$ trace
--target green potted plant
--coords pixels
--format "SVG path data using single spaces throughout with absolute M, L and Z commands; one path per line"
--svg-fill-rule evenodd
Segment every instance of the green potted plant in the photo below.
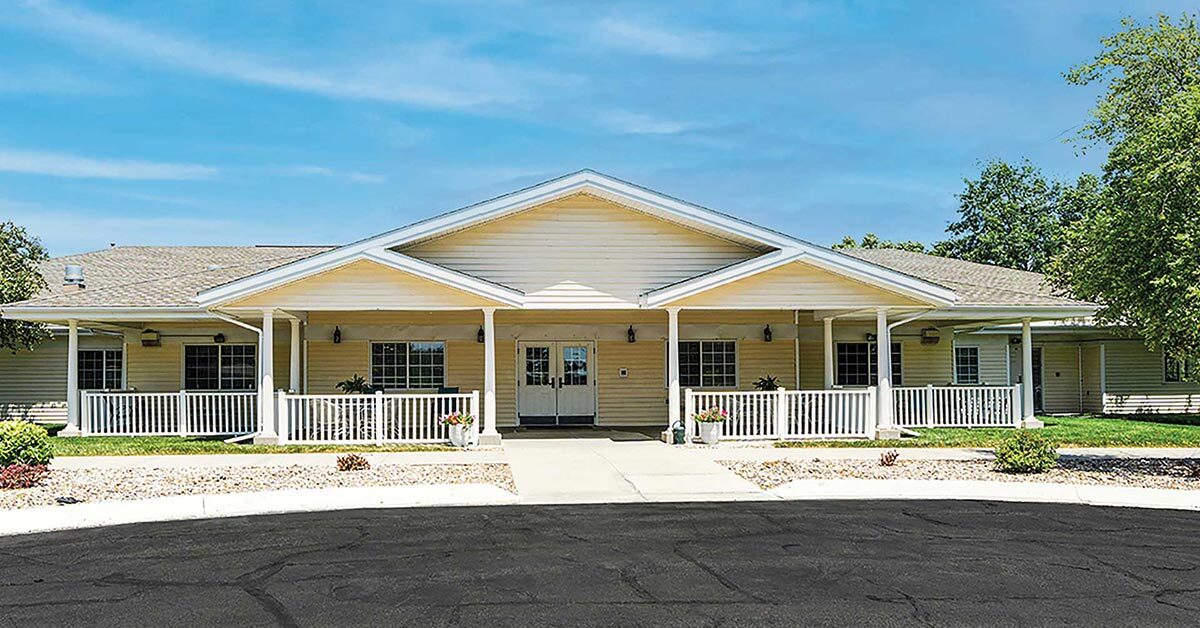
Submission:
M 470 443 L 472 435 L 471 431 L 471 427 L 474 422 L 474 418 L 470 413 L 454 411 L 445 415 L 441 419 L 442 424 L 449 428 L 449 434 L 452 445 L 459 447 L 467 447 Z
M 356 374 L 351 378 L 340 382 L 336 384 L 336 388 L 344 394 L 370 394 L 373 392 L 370 384 L 361 376 Z
M 724 409 L 715 406 L 710 408 L 696 412 L 692 418 L 698 424 L 701 440 L 703 443 L 711 445 L 716 444 L 719 440 L 723 422 L 728 419 L 728 413 Z
M 771 375 L 767 375 L 759 378 L 752 384 L 757 391 L 770 392 L 775 391 L 779 389 L 779 383 L 777 378 Z

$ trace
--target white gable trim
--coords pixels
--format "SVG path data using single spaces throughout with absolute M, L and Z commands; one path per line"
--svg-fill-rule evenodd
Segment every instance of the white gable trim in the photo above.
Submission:
M 370 261 L 472 294 L 487 298 L 509 306 L 520 307 L 524 300 L 524 294 L 518 290 L 490 282 L 447 268 L 385 249 L 373 248 L 330 259 L 318 260 L 323 254 L 295 262 L 202 292 L 196 299 L 202 307 L 213 307 L 242 298 L 359 261 Z
M 952 290 L 846 256 L 822 249 L 806 250 L 792 248 L 770 253 L 703 275 L 645 293 L 641 298 L 643 307 L 661 307 L 682 299 L 762 273 L 795 262 L 804 262 L 838 275 L 935 305 L 943 306 L 953 304 L 958 298 Z
M 752 242 L 763 248 L 779 250 L 763 255 L 773 260 L 788 256 L 799 257 L 837 273 L 938 304 L 954 303 L 957 296 L 950 290 L 804 241 L 589 170 L 584 170 L 518 191 L 234 281 L 200 293 L 196 299 L 200 304 L 213 305 L 341 265 L 369 254 L 380 256 L 396 255 L 417 264 L 409 266 L 416 275 L 429 271 L 431 280 L 446 282 L 450 280 L 445 273 L 454 273 L 454 281 L 470 287 L 465 289 L 518 307 L 523 295 L 518 291 L 392 252 L 388 249 L 454 232 L 580 192 L 590 192 L 602 197 L 616 198 L 647 214 L 734 240 Z M 709 287 L 711 275 L 729 276 L 731 281 L 747 276 L 738 273 L 748 269 L 751 275 L 766 269 L 751 261 L 647 293 L 645 304 L 665 302 L 663 294 L 676 294 L 694 281 Z

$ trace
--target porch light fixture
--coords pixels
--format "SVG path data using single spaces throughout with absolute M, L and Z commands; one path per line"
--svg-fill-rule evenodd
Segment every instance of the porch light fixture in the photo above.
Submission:
M 940 339 L 940 332 L 937 328 L 931 327 L 921 329 L 921 343 L 927 345 L 934 345 L 939 343 Z
M 763 337 L 765 342 L 771 342 L 773 335 L 769 324 L 763 329 Z
M 866 337 L 867 342 L 875 342 L 877 339 L 877 335 L 874 333 L 868 333 L 867 332 Z
M 627 341 L 630 343 L 636 343 L 636 334 L 634 329 L 631 324 L 627 330 Z
M 342 340 L 342 334 L 339 327 L 335 325 L 335 330 L 333 334 L 333 344 L 340 344 Z
M 217 333 L 212 339 L 214 343 L 219 344 L 223 344 L 226 340 L 226 336 L 222 333 Z
M 476 337 L 478 343 L 485 343 L 485 331 L 483 326 L 479 326 Z

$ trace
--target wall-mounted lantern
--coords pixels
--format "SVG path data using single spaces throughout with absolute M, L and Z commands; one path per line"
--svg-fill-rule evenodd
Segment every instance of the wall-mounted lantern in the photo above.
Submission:
M 773 334 L 769 324 L 763 329 L 763 338 L 765 342 L 772 342 Z
M 217 344 L 221 344 L 225 342 L 227 337 L 222 333 L 218 333 L 212 337 L 213 342 Z
M 937 328 L 931 327 L 921 329 L 921 343 L 927 345 L 937 345 L 940 341 L 940 332 Z
M 140 333 L 140 339 L 143 347 L 157 347 L 161 345 L 161 337 L 159 332 L 151 329 L 146 329 Z
M 478 343 L 485 343 L 485 331 L 483 326 L 480 326 L 477 332 L 476 339 Z
M 868 333 L 867 332 L 866 337 L 867 342 L 876 342 L 877 338 L 877 334 L 873 333 Z
M 634 329 L 632 325 L 630 325 L 627 330 L 627 341 L 630 343 L 636 343 L 636 334 Z
M 340 344 L 342 340 L 342 334 L 339 327 L 335 325 L 335 329 L 333 335 L 333 344 Z

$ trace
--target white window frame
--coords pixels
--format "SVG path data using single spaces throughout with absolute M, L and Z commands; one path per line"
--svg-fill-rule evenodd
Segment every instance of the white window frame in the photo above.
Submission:
M 853 341 L 843 340 L 834 343 L 834 385 L 838 388 L 866 388 L 878 384 L 878 370 L 875 364 L 878 360 L 878 341 Z M 839 346 L 850 344 L 864 344 L 868 345 L 867 361 L 868 384 L 864 385 L 856 384 L 843 384 L 838 382 L 837 356 Z M 895 370 L 893 368 L 891 386 L 902 386 L 905 368 L 904 351 L 904 343 L 899 340 L 891 340 L 892 354 L 898 359 L 900 366 L 900 376 L 901 382 L 897 384 Z M 870 383 L 872 369 L 875 365 L 875 384 Z M 875 347 L 875 353 L 871 352 L 871 347 Z
M 418 339 L 402 340 L 372 340 L 368 342 L 367 351 L 367 382 L 374 389 L 382 390 L 403 391 L 417 390 L 422 391 L 435 391 L 446 386 L 449 359 L 447 342 L 443 340 L 432 340 Z M 430 387 L 415 388 L 410 386 L 411 381 L 409 375 L 411 347 L 414 344 L 440 344 L 442 348 L 442 379 L 441 384 Z M 381 344 L 405 344 L 405 366 L 404 387 L 387 387 L 376 384 L 374 377 L 374 346 Z
M 964 345 L 955 343 L 952 348 L 952 368 L 953 380 L 955 385 L 978 386 L 982 380 L 982 352 L 980 346 L 975 344 Z M 959 349 L 972 349 L 975 353 L 975 367 L 976 377 L 974 382 L 964 382 L 960 380 L 958 366 L 959 358 L 958 353 Z
M 737 339 L 723 338 L 680 338 L 679 343 L 701 342 L 701 380 L 700 385 L 690 386 L 684 383 L 680 372 L 680 387 L 701 390 L 735 390 L 739 387 L 740 379 L 740 344 Z M 716 343 L 714 342 L 733 343 L 734 347 L 734 384 L 730 386 L 703 386 L 703 343 Z M 664 387 L 669 386 L 669 342 L 664 342 Z
M 258 344 L 251 342 L 238 342 L 210 343 L 185 343 L 180 353 L 180 390 L 203 392 L 218 392 L 222 391 L 241 392 L 254 392 L 258 390 L 261 361 L 260 348 Z M 222 348 L 233 346 L 247 346 L 254 347 L 254 375 L 251 388 L 226 389 L 221 387 L 223 378 L 221 373 L 222 365 Z M 217 365 L 217 388 L 213 389 L 187 388 L 187 352 L 189 347 L 200 347 L 203 346 L 218 346 Z
M 120 367 L 118 388 L 124 388 L 126 380 L 126 372 L 125 353 L 123 347 L 86 347 L 78 350 L 79 363 L 79 368 L 82 369 L 84 363 L 82 359 L 82 353 L 89 352 L 116 353 L 120 355 Z M 101 381 L 107 380 L 107 372 L 108 368 L 106 355 L 101 357 Z M 82 373 L 79 373 L 78 381 L 80 390 L 115 390 L 110 388 L 88 388 L 84 387 L 83 382 Z

